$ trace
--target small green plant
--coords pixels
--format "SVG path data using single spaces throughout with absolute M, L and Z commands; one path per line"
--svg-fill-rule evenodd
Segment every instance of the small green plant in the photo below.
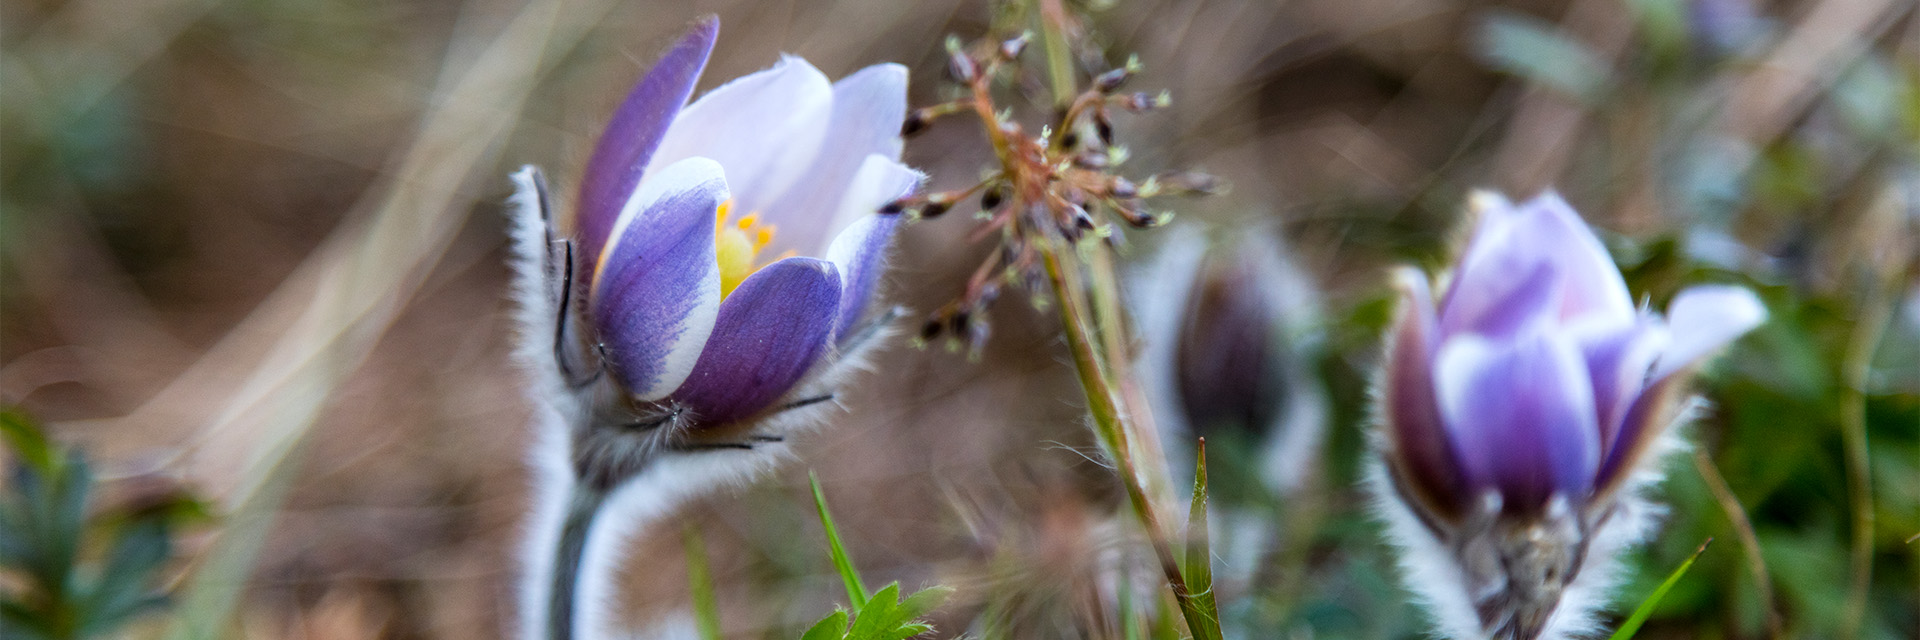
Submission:
M 832 559 L 845 584 L 851 604 L 849 608 L 837 610 L 815 623 L 801 636 L 801 640 L 904 640 L 929 632 L 934 627 L 919 619 L 940 605 L 953 591 L 950 587 L 936 586 L 920 590 L 902 598 L 900 586 L 894 582 L 869 595 L 839 536 L 817 476 L 810 474 L 812 493 L 827 538 Z
M 109 636 L 140 616 L 165 608 L 169 598 L 156 584 L 172 552 L 172 532 L 180 520 L 203 515 L 199 503 L 180 495 L 89 514 L 95 479 L 83 453 L 54 444 L 36 422 L 19 411 L 0 410 L 0 429 L 12 458 L 9 483 L 0 494 L 0 574 L 13 579 L 14 588 L 0 594 L 0 637 L 21 640 L 63 640 Z

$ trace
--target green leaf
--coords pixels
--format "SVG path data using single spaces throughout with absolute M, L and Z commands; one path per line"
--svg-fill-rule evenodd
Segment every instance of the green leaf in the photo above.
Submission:
M 688 574 L 688 581 L 692 595 L 694 615 L 702 640 L 719 640 L 721 636 L 717 605 L 711 573 L 706 552 L 696 529 L 690 525 L 682 531 Z
M 910 595 L 898 605 L 898 610 L 902 619 L 912 619 L 921 617 L 936 609 L 954 593 L 954 588 L 943 586 L 934 586 L 916 592 Z
M 915 622 L 908 622 L 900 625 L 890 632 L 883 633 L 880 640 L 905 640 L 932 631 L 933 627 L 927 624 Z
M 1217 604 L 1212 588 L 1210 538 L 1208 527 L 1208 480 L 1205 438 L 1199 438 L 1196 447 L 1195 479 L 1190 505 L 1186 546 L 1185 578 L 1189 592 L 1188 601 L 1182 604 L 1193 637 L 1197 640 L 1218 640 L 1222 638 Z
M 847 636 L 848 640 L 880 640 L 884 634 L 897 628 L 903 619 L 896 615 L 896 608 L 899 603 L 899 587 L 897 583 L 892 583 L 874 594 L 860 610 L 855 613 L 854 622 Z
M 48 476 L 58 475 L 55 467 L 59 461 L 54 448 L 37 422 L 21 411 L 14 409 L 0 410 L 0 438 L 4 438 L 11 450 L 27 465 Z
M 1659 585 L 1635 610 L 1610 638 L 1610 640 L 1629 640 L 1652 614 L 1661 600 L 1681 579 L 1710 545 L 1714 539 L 1708 538 Z
M 1610 73 L 1608 66 L 1582 43 L 1564 33 L 1555 25 L 1532 17 L 1506 12 L 1491 12 L 1481 24 L 1478 52 L 1483 62 L 1494 68 L 1555 90 L 1586 105 L 1593 105 L 1603 100 Z
M 864 586 L 856 569 L 847 554 L 827 505 L 823 490 L 816 474 L 810 471 L 809 477 L 816 508 L 828 541 L 833 562 L 841 576 L 852 607 L 856 614 L 864 610 L 868 599 L 868 591 Z
M 842 640 L 846 635 L 849 616 L 845 610 L 837 610 L 819 621 L 804 633 L 801 640 Z
M 157 518 L 143 518 L 132 523 L 124 530 L 85 598 L 80 627 L 82 636 L 104 635 L 142 613 L 165 603 L 165 597 L 152 591 L 153 574 L 166 562 L 171 551 L 169 528 L 164 520 Z

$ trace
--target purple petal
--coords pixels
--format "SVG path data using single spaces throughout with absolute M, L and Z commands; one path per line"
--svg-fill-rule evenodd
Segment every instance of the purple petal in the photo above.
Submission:
M 710 16 L 698 20 L 689 31 L 636 85 L 613 116 L 596 145 L 583 177 L 575 223 L 583 265 L 596 265 L 620 213 L 641 180 L 651 158 L 675 118 L 691 94 L 713 48 L 719 24 L 717 18 Z
M 844 287 L 836 335 L 845 338 L 866 312 L 883 268 L 884 259 L 897 223 L 896 216 L 883 216 L 873 213 L 886 203 L 910 194 L 923 177 L 918 172 L 876 154 L 870 156 L 847 190 L 842 202 L 853 222 L 837 234 L 826 250 L 826 258 L 834 263 L 843 279 Z
M 817 255 L 829 239 L 834 238 L 860 215 L 872 213 L 883 201 L 870 207 L 849 207 L 854 191 L 850 188 L 875 155 L 896 163 L 902 150 L 901 128 L 906 112 L 907 69 L 897 64 L 879 64 L 862 69 L 834 84 L 826 139 L 817 156 L 807 163 L 808 169 L 779 200 L 780 207 L 768 211 L 769 221 L 782 226 L 783 231 L 776 241 L 779 250 L 794 250 L 804 255 Z M 889 200 L 906 194 L 892 191 Z
M 1634 399 L 1622 419 L 1620 429 L 1608 447 L 1596 481 L 1596 486 L 1602 491 L 1611 490 L 1631 472 L 1674 418 L 1675 401 L 1682 396 L 1686 385 L 1679 376 L 1653 380 Z
M 1611 450 L 1615 438 L 1633 402 L 1638 398 L 1649 381 L 1654 363 L 1669 342 L 1668 333 L 1662 322 L 1656 318 L 1644 316 L 1632 323 L 1584 330 L 1576 338 L 1581 347 L 1593 386 L 1599 437 L 1603 454 Z
M 834 326 L 834 333 L 843 343 L 865 315 L 884 268 L 883 263 L 894 231 L 898 224 L 898 216 L 869 215 L 841 233 L 833 242 L 827 253 L 827 258 L 836 268 L 842 279 L 843 288 Z
M 1540 261 L 1517 266 L 1520 270 L 1497 282 L 1483 281 L 1476 284 L 1481 290 L 1456 297 L 1457 305 L 1440 319 L 1442 333 L 1449 336 L 1464 333 L 1476 333 L 1488 337 L 1505 337 L 1543 323 L 1557 324 L 1558 312 L 1564 298 L 1564 280 L 1551 262 Z
M 1670 304 L 1668 325 L 1672 333 L 1671 346 L 1660 357 L 1653 374 L 1657 378 L 1663 378 L 1678 370 L 1691 365 L 1763 323 L 1768 315 L 1766 309 L 1752 292 L 1741 287 L 1721 285 L 1695 286 L 1680 292 Z
M 1387 436 L 1396 470 L 1404 477 L 1403 490 L 1412 492 L 1431 509 L 1450 513 L 1459 510 L 1465 499 L 1459 465 L 1441 416 L 1432 375 L 1432 362 L 1439 331 L 1425 277 L 1409 268 L 1396 273 L 1396 283 L 1401 290 L 1400 307 L 1385 365 L 1381 395 Z
M 803 173 L 824 142 L 833 93 L 826 77 L 803 59 L 788 56 L 769 69 L 737 78 L 703 95 L 680 113 L 662 141 L 653 164 L 654 169 L 687 157 L 708 157 L 722 164 L 735 195 L 735 214 L 773 215 L 787 204 L 776 200 Z
M 1446 326 L 1479 326 L 1486 314 L 1501 308 L 1499 303 L 1513 293 L 1515 274 L 1531 273 L 1539 264 L 1550 264 L 1565 286 L 1557 316 L 1567 322 L 1596 319 L 1629 320 L 1635 315 L 1630 296 L 1616 266 L 1592 232 L 1559 195 L 1549 192 L 1517 208 L 1505 207 L 1504 200 L 1482 199 L 1483 219 L 1443 304 L 1441 315 Z
M 719 164 L 695 157 L 675 164 L 644 182 L 630 200 L 615 227 L 612 245 L 600 261 L 590 300 L 590 310 L 606 358 L 616 379 L 640 399 L 657 399 L 674 390 L 686 378 L 706 342 L 720 304 L 719 277 L 715 246 L 714 223 L 716 208 L 730 196 Z
M 714 332 L 685 384 L 673 396 L 692 409 L 701 424 L 724 424 L 751 417 L 786 395 L 796 382 L 813 367 L 827 349 L 841 295 L 840 279 L 832 264 L 822 260 L 796 257 L 778 261 L 749 276 L 722 304 Z
M 1451 338 L 1439 351 L 1435 373 L 1440 408 L 1471 485 L 1499 490 L 1509 510 L 1531 511 L 1542 507 L 1556 491 L 1576 500 L 1584 497 L 1591 488 L 1600 457 L 1592 387 L 1579 352 L 1571 343 L 1551 333 L 1532 333 L 1509 340 L 1493 340 L 1472 334 Z

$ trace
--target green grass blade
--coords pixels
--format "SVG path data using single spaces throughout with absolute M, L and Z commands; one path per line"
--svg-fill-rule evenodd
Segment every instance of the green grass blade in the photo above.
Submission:
M 1627 620 L 1623 622 L 1609 640 L 1629 640 L 1651 615 L 1658 604 L 1664 597 L 1690 569 L 1694 563 L 1710 545 L 1714 539 L 1708 538 L 1683 562 L 1640 604 Z
M 836 568 L 841 575 L 853 610 L 857 616 L 868 600 L 870 592 L 865 587 L 856 569 L 847 554 L 828 507 L 823 491 L 816 474 L 810 471 L 809 477 L 815 505 L 829 544 L 831 556 Z
M 1189 514 L 1185 579 L 1191 595 L 1188 606 L 1197 609 L 1197 615 L 1188 616 L 1191 633 L 1196 640 L 1220 640 L 1223 634 L 1219 624 L 1218 608 L 1212 589 L 1210 534 L 1208 528 L 1208 482 L 1205 438 L 1197 441 L 1197 459 L 1195 469 L 1195 479 Z
M 701 640 L 721 640 L 721 635 L 718 611 L 711 571 L 704 545 L 695 528 L 688 526 L 683 532 L 683 541 L 688 571 L 688 582 L 692 593 L 693 611 Z

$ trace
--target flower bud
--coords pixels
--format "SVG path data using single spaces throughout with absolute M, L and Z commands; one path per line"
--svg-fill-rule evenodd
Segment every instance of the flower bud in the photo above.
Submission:
M 1285 261 L 1280 245 L 1267 230 L 1241 231 L 1231 238 L 1210 241 L 1201 230 L 1176 226 L 1156 258 L 1133 278 L 1132 298 L 1144 340 L 1143 371 L 1171 461 L 1190 459 L 1184 449 L 1203 436 L 1212 448 L 1242 445 L 1258 449 L 1260 481 L 1277 492 L 1298 487 L 1307 475 L 1324 431 L 1324 396 L 1316 378 L 1309 374 L 1317 302 L 1305 278 Z

